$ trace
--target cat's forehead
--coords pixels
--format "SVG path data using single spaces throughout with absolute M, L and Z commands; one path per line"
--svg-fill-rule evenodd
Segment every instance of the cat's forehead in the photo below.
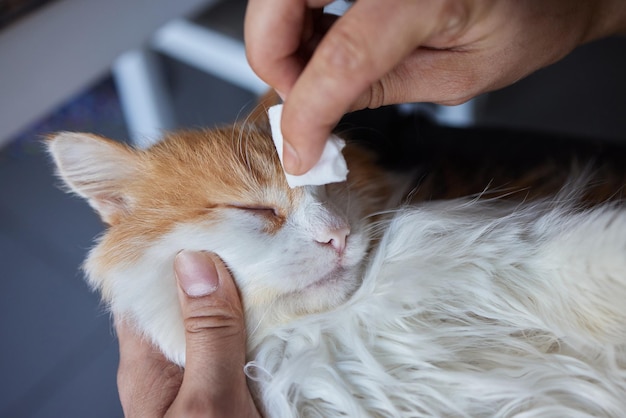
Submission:
M 237 126 L 221 129 L 172 133 L 160 143 L 145 152 L 145 167 L 144 182 L 162 182 L 161 187 L 157 187 L 155 192 L 163 193 L 164 189 L 195 195 L 209 195 L 218 200 L 252 200 L 285 199 L 292 201 L 301 195 L 303 191 L 289 189 L 269 132 L 254 127 Z

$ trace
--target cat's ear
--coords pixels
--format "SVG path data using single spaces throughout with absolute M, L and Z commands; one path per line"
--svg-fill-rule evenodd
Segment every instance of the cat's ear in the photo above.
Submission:
M 62 132 L 48 137 L 46 143 L 47 148 L 55 163 L 58 175 L 65 183 L 69 189 L 87 200 L 92 207 L 96 210 L 104 222 L 112 225 L 130 211 L 132 202 L 130 196 L 125 195 L 125 183 L 138 174 L 138 155 L 130 147 L 118 142 L 94 135 L 83 133 Z

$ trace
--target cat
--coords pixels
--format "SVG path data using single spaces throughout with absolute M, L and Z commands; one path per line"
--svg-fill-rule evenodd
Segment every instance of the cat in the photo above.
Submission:
M 435 157 L 424 152 L 421 163 L 405 174 L 384 169 L 377 163 L 375 154 L 350 140 L 344 151 L 350 172 L 346 183 L 288 188 L 265 118 L 259 116 L 230 127 L 171 133 L 150 149 L 140 150 L 91 134 L 63 132 L 48 138 L 47 148 L 67 189 L 86 199 L 109 227 L 84 262 L 87 279 L 115 314 L 128 318 L 172 361 L 184 367 L 185 341 L 173 274 L 173 259 L 180 250 L 214 251 L 226 262 L 240 290 L 246 317 L 248 344 L 247 376 L 260 408 L 267 417 L 316 417 L 621 416 L 626 407 L 626 211 L 619 200 L 624 177 L 604 181 L 602 163 L 594 171 L 574 162 L 566 167 L 541 163 L 524 175 L 507 169 L 463 171 L 459 162 L 435 165 Z

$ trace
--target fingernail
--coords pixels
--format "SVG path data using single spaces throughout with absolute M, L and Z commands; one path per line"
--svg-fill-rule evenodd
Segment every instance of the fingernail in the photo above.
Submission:
M 283 161 L 284 167 L 287 172 L 291 174 L 299 174 L 298 170 L 299 170 L 301 163 L 300 158 L 296 151 L 290 143 L 284 140 L 283 147 Z
M 188 251 L 183 250 L 175 256 L 174 267 L 176 277 L 180 285 L 186 294 L 191 297 L 199 297 L 208 295 L 212 293 L 217 289 L 219 280 L 217 271 L 213 261 L 207 253 Z

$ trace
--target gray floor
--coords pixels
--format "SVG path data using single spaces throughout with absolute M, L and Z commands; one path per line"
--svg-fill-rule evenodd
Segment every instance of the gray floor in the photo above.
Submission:
M 33 140 L 21 139 L 0 152 L 0 272 L 0 375 L 4 378 L 0 395 L 0 417 L 122 417 L 115 385 L 115 377 L 118 357 L 116 343 L 107 314 L 82 280 L 79 266 L 93 239 L 103 228 L 89 207 L 80 200 L 65 194 L 58 189 L 47 158 Z M 626 140 L 626 41 L 620 40 L 588 46 L 556 67 L 542 71 L 506 90 L 481 99 L 479 122 L 489 125 L 502 125 L 581 134 L 608 140 Z M 251 95 L 176 63 L 166 62 L 174 102 L 182 126 L 207 126 L 234 120 L 253 99 Z M 124 140 L 127 135 L 116 111 L 102 115 L 85 101 L 83 124 L 71 122 L 54 129 L 81 130 L 87 129 Z

